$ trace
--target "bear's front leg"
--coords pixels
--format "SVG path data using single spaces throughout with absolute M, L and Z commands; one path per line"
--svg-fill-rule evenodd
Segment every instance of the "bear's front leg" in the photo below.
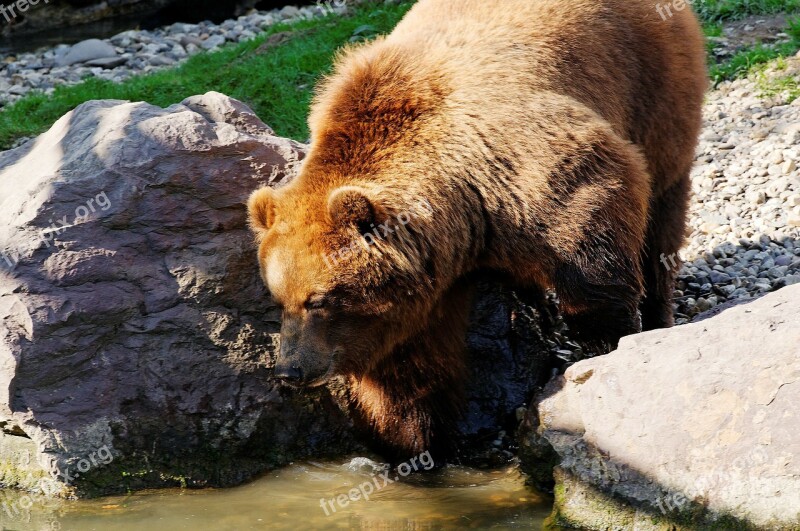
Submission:
M 527 272 L 528 278 L 545 287 L 555 287 L 566 321 L 582 340 L 592 342 L 601 341 L 615 347 L 621 337 L 639 332 L 641 328 L 639 305 L 644 289 L 640 259 L 644 246 L 652 188 L 646 162 L 638 148 L 618 135 L 610 124 L 600 117 L 582 113 L 580 105 L 574 103 L 561 112 L 564 117 L 572 116 L 576 122 L 554 123 L 555 137 L 551 144 L 560 149 L 541 161 L 547 172 L 539 171 L 541 181 L 531 190 L 544 192 L 529 194 L 528 226 L 534 229 L 521 234 L 521 242 L 510 237 L 504 249 L 509 256 L 515 247 L 530 249 L 525 263 L 532 271 Z
M 592 271 L 567 263 L 558 267 L 555 274 L 555 287 L 561 301 L 561 309 L 570 328 L 579 339 L 595 346 L 598 340 L 615 349 L 621 337 L 641 332 L 641 319 L 638 307 L 641 299 L 640 278 L 630 278 L 632 272 L 637 277 L 638 268 L 632 267 L 633 271 L 605 271 L 591 278 Z
M 462 416 L 465 404 L 466 356 L 465 344 L 472 296 L 474 289 L 463 282 L 459 282 L 444 295 L 435 306 L 424 330 L 397 347 L 363 376 L 350 378 L 351 393 L 357 415 L 376 435 L 378 449 L 395 463 L 401 463 L 429 451 L 436 463 L 442 463 L 455 452 L 457 439 L 457 422 Z

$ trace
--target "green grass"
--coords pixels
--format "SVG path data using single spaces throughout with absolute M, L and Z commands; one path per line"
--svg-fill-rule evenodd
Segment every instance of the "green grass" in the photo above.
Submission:
M 703 27 L 704 33 L 706 37 L 723 37 L 723 24 L 719 22 L 710 22 L 704 24 Z
M 791 103 L 800 97 L 800 81 L 796 77 L 791 75 L 781 76 L 767 76 L 765 67 L 761 67 L 756 76 L 757 84 L 761 97 L 765 98 L 769 98 L 784 94 L 787 96 L 787 103 Z M 772 65 L 774 70 L 781 71 L 787 69 L 787 62 L 782 58 L 780 58 Z
M 785 32 L 790 35 L 795 42 L 800 42 L 800 17 L 792 17 L 788 19 L 788 26 Z
M 692 4 L 700 17 L 705 22 L 718 22 L 726 20 L 739 19 L 751 15 L 766 15 L 780 13 L 788 13 L 800 11 L 800 0 L 698 0 Z
M 768 46 L 761 44 L 749 49 L 738 52 L 728 60 L 710 66 L 710 76 L 713 82 L 717 84 L 722 81 L 735 79 L 748 76 L 757 67 L 776 59 L 794 55 L 800 48 L 800 42 L 794 41 L 777 46 Z
M 738 52 L 726 60 L 715 64 L 713 60 L 713 45 L 710 41 L 708 46 L 710 57 L 710 76 L 713 82 L 717 84 L 722 81 L 744 77 L 755 71 L 756 68 L 778 58 L 784 58 L 796 54 L 800 49 L 800 15 L 787 18 L 788 26 L 785 30 L 791 41 L 777 45 L 770 45 L 760 44 Z M 704 27 L 707 36 L 716 36 L 716 26 L 712 24 Z
M 698 0 L 692 4 L 703 22 L 704 32 L 707 37 L 722 37 L 723 21 L 740 19 L 752 15 L 768 15 L 782 13 L 792 14 L 800 11 L 800 0 Z M 715 84 L 724 81 L 747 76 L 757 67 L 777 58 L 793 55 L 800 49 L 800 17 L 789 18 L 789 27 L 786 32 L 793 38 L 790 43 L 774 46 L 760 44 L 737 53 L 733 56 L 719 63 L 715 63 L 713 54 L 714 43 L 709 41 L 707 46 L 710 59 L 710 77 Z
M 764 78 L 759 80 L 759 87 L 761 91 L 761 96 L 767 98 L 773 97 L 785 93 L 787 97 L 786 103 L 790 103 L 800 98 L 800 83 L 794 76 L 786 76 L 773 79 L 768 79 Z
M 177 68 L 132 78 L 119 84 L 91 78 L 75 86 L 58 87 L 52 95 L 31 94 L 0 111 L 0 149 L 7 149 L 20 137 L 37 135 L 50 127 L 57 119 L 80 104 L 93 99 L 116 99 L 147 102 L 162 107 L 177 103 L 190 96 L 213 90 L 221 92 L 246 103 L 281 136 L 304 140 L 308 137 L 306 118 L 313 88 L 319 77 L 329 71 L 335 51 L 345 43 L 390 31 L 410 7 L 409 1 L 396 5 L 364 4 L 347 17 L 330 16 L 325 18 L 272 27 L 264 34 L 248 42 L 224 48 L 218 52 L 197 54 Z
M 792 38 L 791 42 L 775 46 L 760 44 L 739 52 L 727 59 L 718 63 L 714 61 L 714 43 L 710 41 L 707 46 L 709 52 L 710 76 L 715 85 L 723 81 L 747 76 L 757 67 L 778 58 L 793 55 L 800 49 L 800 17 L 791 17 L 789 21 L 789 27 L 786 31 Z M 692 5 L 703 22 L 703 27 L 706 37 L 722 37 L 722 21 L 739 19 L 752 15 L 770 15 L 780 13 L 793 13 L 800 12 L 800 0 L 699 0 Z
M 723 24 L 716 22 L 711 22 L 703 24 L 703 29 L 704 33 L 707 38 L 723 37 Z M 716 44 L 710 39 L 708 39 L 706 43 L 706 47 L 709 58 L 713 58 L 713 54 Z

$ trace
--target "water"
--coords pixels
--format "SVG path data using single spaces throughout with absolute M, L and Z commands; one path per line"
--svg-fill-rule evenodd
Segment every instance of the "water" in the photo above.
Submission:
M 9 36 L 0 36 L 0 55 L 25 53 L 56 46 L 60 44 L 72 44 L 91 38 L 105 39 L 127 30 L 138 29 L 153 29 L 170 25 L 176 22 L 197 23 L 206 20 L 219 24 L 226 20 L 236 18 L 235 3 L 216 0 L 174 0 L 171 4 L 160 10 L 123 15 L 83 24 L 49 29 L 34 33 L 13 34 Z M 260 10 L 278 9 L 286 5 L 313 5 L 317 0 L 261 0 L 254 6 Z M 5 21 L 0 16 L 0 23 Z
M 86 501 L 36 500 L 30 508 L 22 493 L 5 491 L 0 498 L 0 527 L 9 530 L 63 531 L 193 530 L 286 530 L 337 529 L 404 530 L 473 529 L 540 529 L 550 511 L 551 501 L 525 486 L 523 477 L 515 467 L 492 471 L 482 471 L 461 467 L 451 467 L 439 472 L 414 475 L 383 487 L 383 479 L 375 475 L 372 462 L 361 458 L 345 464 L 306 463 L 290 466 L 241 487 L 218 490 L 160 490 Z M 354 487 L 377 483 L 380 487 L 366 499 L 348 500 L 347 493 Z M 335 514 L 327 503 L 328 516 L 321 506 L 321 499 L 329 500 L 343 494 L 348 503 L 346 508 L 337 505 Z
M 52 29 L 36 33 L 6 36 L 0 37 L 0 55 L 32 52 L 42 48 L 54 47 L 60 44 L 72 44 L 89 38 L 108 38 L 127 30 L 138 28 L 142 19 L 142 15 L 125 16 L 108 19 L 85 24 Z

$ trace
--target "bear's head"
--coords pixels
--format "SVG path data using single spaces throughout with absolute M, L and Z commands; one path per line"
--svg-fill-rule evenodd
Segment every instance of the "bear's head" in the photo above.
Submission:
M 433 296 L 429 272 L 431 249 L 421 228 L 429 224 L 433 213 L 429 203 L 423 200 L 401 207 L 381 195 L 374 187 L 346 185 L 328 189 L 300 184 L 298 180 L 278 190 L 263 188 L 253 193 L 248 203 L 250 223 L 259 243 L 258 256 L 262 277 L 274 300 L 282 310 L 281 342 L 274 375 L 295 385 L 320 386 L 336 374 L 357 375 L 365 373 L 399 344 L 417 332 L 430 311 Z

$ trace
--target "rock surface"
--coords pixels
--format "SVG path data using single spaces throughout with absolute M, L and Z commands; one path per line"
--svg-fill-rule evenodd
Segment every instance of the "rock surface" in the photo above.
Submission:
M 55 61 L 57 67 L 69 66 L 78 63 L 86 63 L 102 59 L 115 58 L 117 54 L 116 49 L 109 44 L 98 39 L 90 39 L 78 43 L 63 51 L 63 54 L 57 55 Z
M 60 493 L 97 494 L 144 487 L 185 484 L 192 486 L 236 484 L 263 470 L 305 456 L 324 457 L 364 448 L 353 437 L 338 388 L 299 396 L 269 380 L 280 317 L 260 280 L 252 236 L 247 229 L 245 202 L 253 188 L 286 182 L 303 158 L 306 146 L 276 137 L 244 104 L 213 92 L 164 109 L 141 103 L 99 101 L 86 103 L 59 120 L 49 132 L 18 149 L 0 154 L 0 457 L 0 483 L 34 490 L 52 469 L 59 483 L 38 489 Z M 548 346 L 530 316 L 531 310 L 508 291 L 484 286 L 477 304 L 469 340 L 475 377 L 470 386 L 471 401 L 463 427 L 467 439 L 493 442 L 480 457 L 490 460 L 508 458 L 500 428 L 514 429 L 516 409 L 525 403 L 537 381 Z
M 556 505 L 554 523 L 589 529 L 695 529 L 713 525 L 715 529 L 793 529 L 800 526 L 800 442 L 800 414 L 795 407 L 800 400 L 800 286 L 791 286 L 747 304 L 739 305 L 705 321 L 623 338 L 617 352 L 575 364 L 548 385 L 539 404 L 526 421 L 536 429 L 526 441 L 526 452 L 546 455 L 543 449 L 549 446 L 556 452 Z
M 303 146 L 276 137 L 243 104 L 212 93 L 163 110 L 146 104 L 109 101 L 88 102 L 59 120 L 50 131 L 28 145 L 0 155 L 0 361 L 0 417 L 6 437 L 30 437 L 35 447 L 30 459 L 72 477 L 79 462 L 105 446 L 114 454 L 113 464 L 92 467 L 75 485 L 79 492 L 116 490 L 156 483 L 161 473 L 199 484 L 233 484 L 293 454 L 347 448 L 349 424 L 323 396 L 310 399 L 288 396 L 267 379 L 278 316 L 260 284 L 242 206 L 249 191 L 264 183 L 281 183 L 303 157 Z M 3 482 L 16 482 L 12 471 Z

